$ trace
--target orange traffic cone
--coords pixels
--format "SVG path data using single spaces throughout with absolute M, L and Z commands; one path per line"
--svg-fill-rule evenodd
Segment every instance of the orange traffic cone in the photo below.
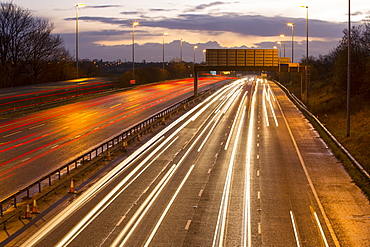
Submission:
M 72 177 L 70 180 L 70 188 L 68 193 L 76 193 L 74 186 L 74 182 Z
M 163 125 L 167 124 L 165 122 L 165 118 L 163 117 L 161 121 L 161 124 Z
M 32 214 L 38 214 L 39 212 L 37 208 L 37 203 L 36 198 L 34 195 L 33 199 Z
M 108 149 L 107 153 L 106 160 L 109 161 L 111 160 L 111 156 L 110 149 Z
M 122 148 L 125 150 L 127 150 L 128 146 L 127 141 L 123 141 Z
M 29 205 L 27 202 L 26 206 L 26 210 L 24 218 L 23 216 L 24 219 L 28 219 L 32 218 Z

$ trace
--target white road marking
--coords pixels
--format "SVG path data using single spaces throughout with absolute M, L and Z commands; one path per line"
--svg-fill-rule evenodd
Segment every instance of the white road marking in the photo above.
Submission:
M 298 247 L 300 247 L 300 243 L 297 230 L 295 220 L 293 214 L 292 210 L 291 212 L 290 210 L 290 215 L 294 231 L 295 239 Z

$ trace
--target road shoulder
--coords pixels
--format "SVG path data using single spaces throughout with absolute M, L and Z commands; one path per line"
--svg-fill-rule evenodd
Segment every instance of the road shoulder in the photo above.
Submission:
M 369 201 L 359 188 L 355 185 L 339 160 L 337 160 L 312 126 L 303 115 L 286 96 L 283 91 L 274 84 L 271 85 L 278 99 L 284 113 L 288 120 L 291 129 L 306 165 L 309 174 L 327 215 L 342 246 L 370 246 L 370 208 Z M 315 138 L 305 138 L 312 135 Z

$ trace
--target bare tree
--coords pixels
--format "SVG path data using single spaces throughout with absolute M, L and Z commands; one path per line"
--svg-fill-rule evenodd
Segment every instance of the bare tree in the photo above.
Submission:
M 25 77 L 28 83 L 38 82 L 43 72 L 60 61 L 69 57 L 69 55 L 64 46 L 63 40 L 57 35 L 52 34 L 53 25 L 46 20 L 33 17 L 29 10 L 23 8 L 16 5 L 11 2 L 0 3 L 0 68 L 3 76 L 0 80 L 0 85 L 4 87 L 9 86 L 19 85 Z

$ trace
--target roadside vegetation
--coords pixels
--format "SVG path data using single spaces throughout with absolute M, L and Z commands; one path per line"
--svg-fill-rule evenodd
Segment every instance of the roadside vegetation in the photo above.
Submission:
M 301 96 L 301 91 L 300 76 L 296 75 L 294 82 L 285 86 L 306 104 L 310 110 L 342 144 L 369 173 L 370 171 L 370 63 L 370 19 L 368 18 L 360 25 L 352 28 L 351 33 L 351 56 L 352 60 L 351 83 L 351 121 L 350 136 L 347 138 L 346 123 L 346 116 L 347 108 L 346 104 L 347 84 L 347 67 L 348 31 L 344 30 L 342 39 L 335 48 L 326 55 L 321 55 L 318 57 L 309 57 L 310 75 L 310 79 L 308 103 L 306 98 Z M 370 186 L 367 180 L 360 181 L 353 172 L 351 167 L 347 165 L 346 167 L 352 177 L 370 198 Z M 302 58 L 301 63 L 305 64 L 306 59 Z M 285 75 L 280 75 L 281 79 Z

